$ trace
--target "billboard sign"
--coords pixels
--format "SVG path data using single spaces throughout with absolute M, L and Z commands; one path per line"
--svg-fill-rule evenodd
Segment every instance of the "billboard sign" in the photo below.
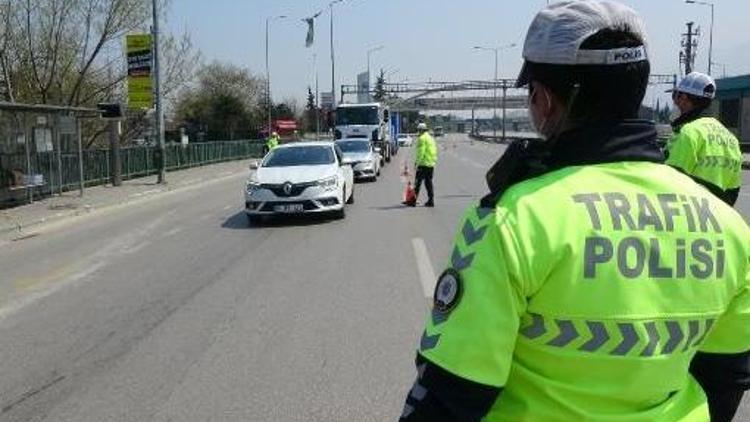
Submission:
M 152 64 L 152 36 L 149 34 L 135 34 L 126 36 L 126 47 L 128 70 L 128 108 L 135 109 L 148 109 L 153 107 L 153 90 L 151 70 Z
M 371 102 L 369 82 L 370 78 L 369 72 L 365 72 L 358 74 L 357 79 L 358 86 L 357 95 L 357 99 L 358 103 L 367 103 Z

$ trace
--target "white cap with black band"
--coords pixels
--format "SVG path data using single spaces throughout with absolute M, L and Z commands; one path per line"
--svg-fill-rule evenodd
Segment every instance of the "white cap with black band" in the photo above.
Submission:
M 588 0 L 557 2 L 544 9 L 537 14 L 528 31 L 524 46 L 523 56 L 525 63 L 517 82 L 518 87 L 528 84 L 531 76 L 529 63 L 539 64 L 577 66 L 575 65 L 592 65 L 599 66 L 620 65 L 648 60 L 646 32 L 644 23 L 638 14 L 629 7 L 617 2 Z M 602 30 L 627 28 L 634 36 L 642 41 L 642 45 L 633 47 L 604 50 L 591 50 L 581 49 L 581 45 L 590 37 Z
M 675 91 L 703 98 L 714 99 L 716 92 L 716 83 L 712 77 L 706 74 L 698 72 L 692 72 L 683 78 L 675 89 L 669 91 Z

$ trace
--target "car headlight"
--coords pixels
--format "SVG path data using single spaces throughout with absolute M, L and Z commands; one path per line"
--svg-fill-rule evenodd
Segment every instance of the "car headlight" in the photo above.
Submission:
M 338 184 L 338 180 L 336 176 L 332 176 L 324 179 L 318 180 L 316 183 L 317 186 L 322 188 L 326 190 L 327 191 L 335 190 Z
M 246 186 L 246 190 L 248 193 L 252 193 L 260 189 L 261 185 L 259 182 L 249 181 L 248 181 Z

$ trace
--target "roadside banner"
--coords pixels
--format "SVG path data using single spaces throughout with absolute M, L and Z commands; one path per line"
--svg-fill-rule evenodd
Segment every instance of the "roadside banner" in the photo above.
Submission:
M 372 102 L 371 101 L 369 82 L 370 76 L 369 72 L 364 72 L 357 75 L 358 88 L 357 95 L 357 100 L 359 104 Z
M 126 36 L 126 49 L 128 68 L 128 108 L 133 109 L 148 109 L 153 107 L 153 89 L 151 69 L 152 67 L 152 36 L 149 34 L 135 34 Z
M 320 95 L 321 108 L 322 108 L 329 111 L 333 109 L 334 96 L 332 92 L 321 92 Z

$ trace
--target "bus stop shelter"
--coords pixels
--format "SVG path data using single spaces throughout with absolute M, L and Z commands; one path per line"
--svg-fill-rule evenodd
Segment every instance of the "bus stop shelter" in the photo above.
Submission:
M 82 196 L 84 187 L 84 170 L 81 121 L 100 117 L 98 109 L 0 102 L 0 206 L 22 202 L 33 202 L 35 197 L 47 196 L 69 190 L 78 189 Z

